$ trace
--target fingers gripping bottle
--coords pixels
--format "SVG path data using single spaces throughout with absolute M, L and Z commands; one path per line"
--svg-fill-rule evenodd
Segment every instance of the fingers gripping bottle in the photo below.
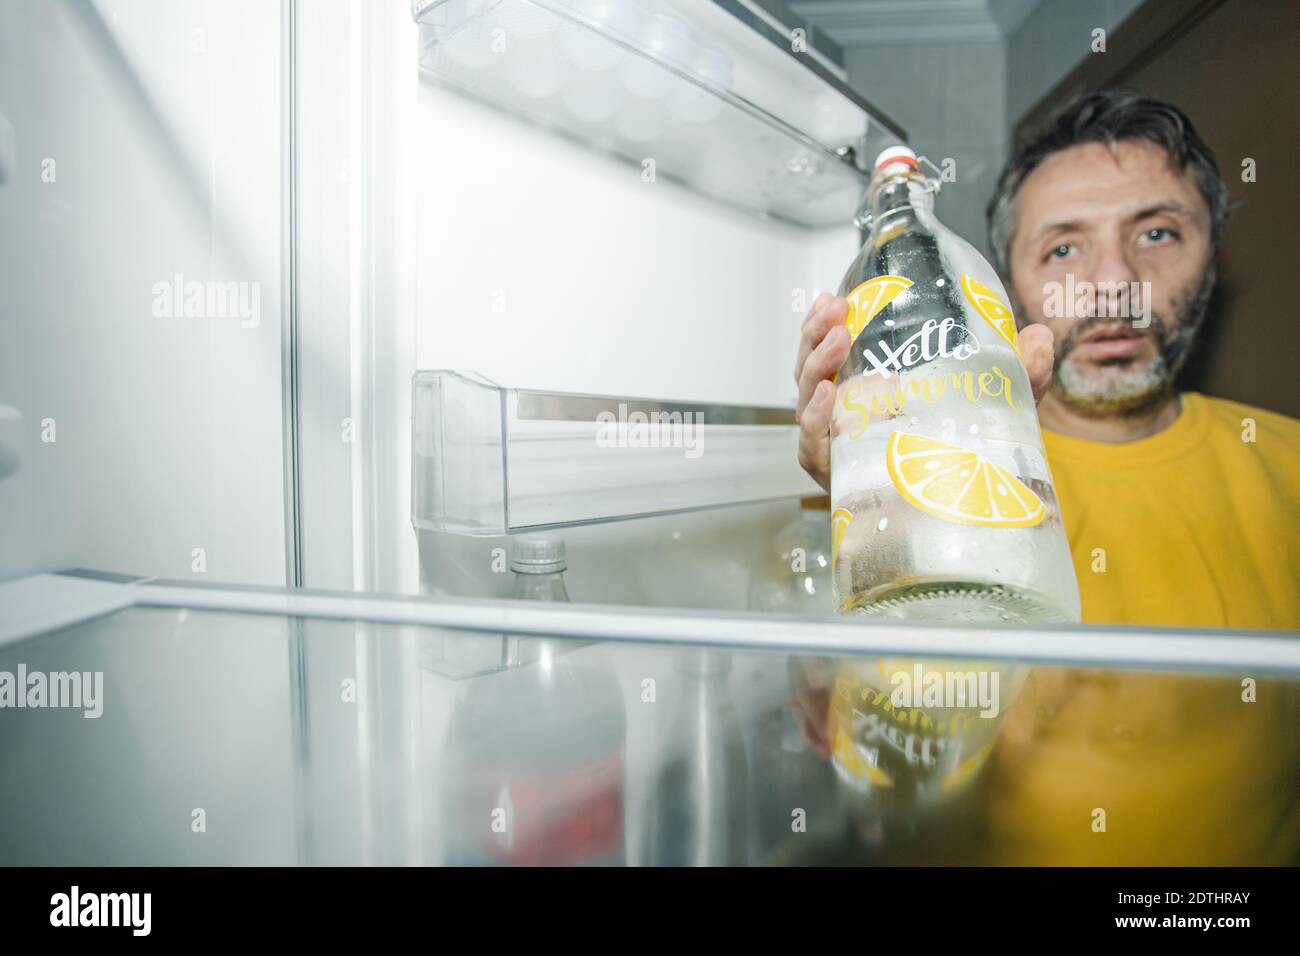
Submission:
M 845 324 L 854 340 L 836 379 L 837 394 L 831 429 L 833 577 L 839 612 L 952 623 L 1022 623 L 1079 621 L 1078 588 L 1044 451 L 1028 377 L 1019 357 L 1015 324 L 1005 291 L 993 269 L 973 247 L 938 222 L 932 208 L 937 184 L 923 175 L 912 150 L 893 146 L 879 156 L 869 190 L 870 234 L 839 290 L 850 302 Z

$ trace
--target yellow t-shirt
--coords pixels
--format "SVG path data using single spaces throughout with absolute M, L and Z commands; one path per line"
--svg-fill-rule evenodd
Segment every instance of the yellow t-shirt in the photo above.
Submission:
M 1243 629 L 1300 629 L 1300 421 L 1230 401 L 1184 392 L 1182 411 L 1175 423 L 1155 436 L 1123 444 L 1094 442 L 1045 431 L 1045 443 L 1079 581 L 1084 622 Z
M 1300 860 L 1300 682 L 1254 674 L 1203 676 L 1038 667 L 1008 713 L 1000 738 L 990 790 L 990 850 L 992 862 L 1020 864 L 1276 864 Z M 1045 431 L 1047 453 L 1077 573 L 1085 622 L 1184 627 L 1300 630 L 1300 421 L 1229 401 L 1184 392 L 1178 420 L 1156 436 L 1121 444 L 1099 443 Z M 1255 702 L 1243 701 L 1243 679 L 1256 679 Z

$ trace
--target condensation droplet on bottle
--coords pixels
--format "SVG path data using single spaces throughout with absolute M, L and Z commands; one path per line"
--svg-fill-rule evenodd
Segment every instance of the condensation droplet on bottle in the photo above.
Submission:
M 884 325 L 891 328 L 895 325 L 895 321 L 892 319 L 884 319 Z
M 885 531 L 888 525 L 889 521 L 888 517 L 882 516 L 879 520 L 876 526 L 876 531 L 881 532 Z
M 936 287 L 943 287 L 945 284 L 945 278 L 938 278 L 936 281 Z
M 971 424 L 969 430 L 971 435 L 979 435 L 979 424 Z

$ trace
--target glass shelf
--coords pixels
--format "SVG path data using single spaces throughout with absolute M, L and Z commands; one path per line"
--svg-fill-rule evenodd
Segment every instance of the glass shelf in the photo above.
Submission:
M 640 165 L 653 158 L 655 173 L 744 210 L 814 228 L 851 223 L 869 181 L 866 174 L 837 152 L 845 146 L 867 157 L 901 141 L 891 122 L 874 116 L 793 59 L 776 51 L 773 62 L 736 61 L 756 52 L 736 38 L 749 27 L 719 28 L 720 11 L 709 3 L 689 6 L 689 22 L 664 0 L 417 0 L 413 8 L 421 29 L 421 69 L 443 83 L 537 125 Z M 792 108 L 759 107 L 751 93 L 790 99 L 805 129 L 791 123 Z
M 457 601 L 93 576 L 82 573 L 0 582 L 0 670 L 12 694 L 0 721 L 0 808 L 0 854 L 6 864 L 28 866 L 621 864 L 637 865 L 834 864 L 1276 865 L 1296 862 L 1295 769 L 1300 739 L 1293 713 L 1300 696 L 1300 634 L 1094 627 L 947 628 L 890 622 L 510 601 Z M 987 675 L 986 710 L 954 731 L 910 720 L 907 739 L 946 762 L 917 771 L 860 738 L 841 693 L 923 664 L 929 672 Z M 498 667 L 502 642 L 517 634 L 544 641 L 536 658 Z M 1121 823 L 1102 839 L 1088 826 L 1090 807 L 1103 806 Z M 518 842 L 503 847 L 491 825 L 497 807 L 505 810 Z M 196 803 L 220 837 L 197 836 L 188 826 Z M 35 700 L 29 677 L 46 674 L 48 693 Z M 1258 681 L 1258 702 L 1241 698 L 1245 676 Z M 794 809 L 806 811 L 807 832 L 790 828 Z M 892 779 L 864 768 L 877 755 Z M 927 702 L 932 715 L 963 712 Z
M 441 370 L 417 372 L 413 383 L 412 521 L 416 528 L 475 535 L 495 535 L 822 494 L 821 490 L 796 464 L 798 429 L 791 409 L 684 403 L 503 388 L 470 373 Z

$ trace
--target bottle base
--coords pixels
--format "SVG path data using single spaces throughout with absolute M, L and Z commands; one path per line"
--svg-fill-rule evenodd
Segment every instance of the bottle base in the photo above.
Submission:
M 840 614 L 938 624 L 972 624 L 1021 625 L 1067 623 L 1067 618 L 1060 610 L 1032 591 L 996 584 L 944 581 L 926 581 L 892 585 L 855 595 L 841 605 Z

